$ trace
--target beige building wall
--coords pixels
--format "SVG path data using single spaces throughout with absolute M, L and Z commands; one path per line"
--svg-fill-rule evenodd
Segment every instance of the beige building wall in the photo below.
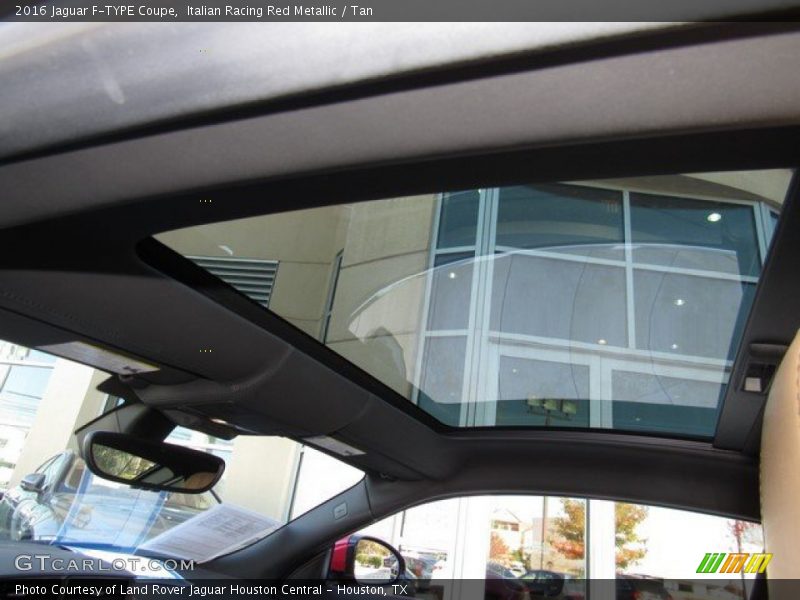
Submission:
M 286 438 L 241 436 L 235 439 L 232 456 L 226 467 L 224 486 L 220 493 L 224 501 L 247 508 L 281 521 L 288 520 L 292 492 L 294 485 L 300 453 L 300 445 Z
M 342 218 L 347 214 L 347 206 L 335 206 L 238 220 L 185 229 L 158 235 L 159 240 L 183 255 L 267 260 L 278 261 L 279 265 L 270 301 L 270 309 L 313 337 L 319 337 L 322 316 L 331 276 L 331 270 L 336 254 L 340 248 L 337 240 Z
M 326 341 L 327 345 L 405 396 L 409 395 L 418 348 L 436 201 L 436 194 L 327 207 L 256 217 L 180 230 L 158 235 L 159 240 L 184 255 L 269 260 L 279 262 L 269 305 L 270 309 L 318 340 L 323 332 L 326 307 L 335 277 L 336 257 L 343 253 Z
M 429 265 L 436 196 L 426 195 L 357 205 L 353 206 L 344 231 L 342 265 L 326 343 L 333 349 L 406 397 L 411 393 L 409 381 L 413 381 L 425 297 L 426 275 Z
M 688 196 L 695 198 L 707 198 L 766 202 L 778 208 L 782 205 L 792 176 L 792 171 L 787 169 L 726 172 L 626 178 L 599 180 L 595 182 L 573 182 L 582 185 L 595 185 L 599 187 L 614 188 L 658 194 Z
M 744 191 L 759 197 L 778 207 L 783 204 L 793 171 L 789 169 L 776 169 L 772 170 L 746 171 L 708 173 L 692 175 L 691 177 L 716 183 L 730 187 L 736 190 Z
M 75 429 L 96 417 L 101 413 L 106 396 L 94 388 L 109 375 L 87 366 L 60 358 L 57 359 L 44 394 L 40 402 L 33 425 L 29 431 L 12 476 L 9 482 L 9 487 L 15 486 L 27 474 L 35 471 L 37 467 L 51 457 L 67 448 L 78 451 L 74 433 Z

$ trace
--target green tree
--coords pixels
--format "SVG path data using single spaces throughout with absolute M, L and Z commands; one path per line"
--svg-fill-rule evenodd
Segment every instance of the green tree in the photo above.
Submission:
M 523 564 L 526 568 L 529 567 L 530 561 L 530 553 L 525 550 L 521 545 L 518 549 L 513 552 L 511 556 L 513 560 L 518 561 Z
M 551 541 L 551 546 L 568 559 L 582 559 L 585 554 L 585 535 L 586 521 L 585 502 L 580 500 L 562 499 L 562 506 L 565 516 L 554 519 L 554 529 L 558 537 Z
M 648 507 L 622 503 L 615 503 L 615 526 L 616 566 L 622 570 L 641 560 L 646 554 L 646 541 L 637 534 L 637 527 L 648 515 Z M 554 519 L 554 529 L 556 536 L 550 543 L 560 554 L 569 559 L 583 559 L 585 554 L 586 506 L 585 501 L 570 499 L 562 499 L 562 505 L 564 516 Z
M 95 462 L 99 469 L 105 473 L 129 481 L 134 481 L 143 474 L 157 466 L 156 463 L 139 456 L 134 455 L 119 449 L 109 447 L 98 444 L 94 444 L 92 448 Z
M 623 569 L 640 561 L 646 554 L 646 540 L 638 535 L 636 530 L 638 526 L 647 516 L 649 509 L 645 506 L 623 503 L 615 503 L 615 523 L 616 567 Z

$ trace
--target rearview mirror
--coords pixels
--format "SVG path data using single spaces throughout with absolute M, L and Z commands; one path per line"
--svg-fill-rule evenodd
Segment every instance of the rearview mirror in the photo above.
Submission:
M 84 441 L 83 455 L 89 470 L 100 477 L 132 486 L 137 488 L 195 494 L 210 490 L 218 481 L 226 467 L 223 460 L 213 455 L 176 445 L 138 438 L 127 434 L 97 431 L 89 434 Z

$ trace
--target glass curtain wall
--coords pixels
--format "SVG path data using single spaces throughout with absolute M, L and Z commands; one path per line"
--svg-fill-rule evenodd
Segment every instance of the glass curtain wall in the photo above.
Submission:
M 423 349 L 420 353 L 417 404 L 447 424 L 462 426 L 521 426 L 594 427 L 711 437 L 739 337 L 750 308 L 775 221 L 773 211 L 763 202 L 647 193 L 626 188 L 583 184 L 553 184 L 508 187 L 443 194 L 440 199 L 428 280 Z

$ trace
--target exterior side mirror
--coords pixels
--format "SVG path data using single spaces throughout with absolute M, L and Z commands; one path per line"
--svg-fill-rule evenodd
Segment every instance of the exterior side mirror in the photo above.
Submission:
M 39 493 L 43 492 L 45 481 L 45 475 L 42 473 L 32 473 L 23 477 L 23 478 L 20 482 L 20 487 L 25 491 Z
M 168 491 L 189 494 L 198 494 L 210 490 L 218 481 L 224 472 L 225 464 L 222 459 L 214 455 L 180 446 L 119 433 L 95 431 L 88 434 L 84 441 L 83 454 L 89 471 L 101 477 L 142 489 Z
M 351 535 L 336 542 L 332 551 L 329 573 L 329 578 L 350 580 L 369 585 L 388 585 L 398 582 L 405 574 L 405 561 L 399 552 L 387 543 L 379 539 L 366 536 Z

